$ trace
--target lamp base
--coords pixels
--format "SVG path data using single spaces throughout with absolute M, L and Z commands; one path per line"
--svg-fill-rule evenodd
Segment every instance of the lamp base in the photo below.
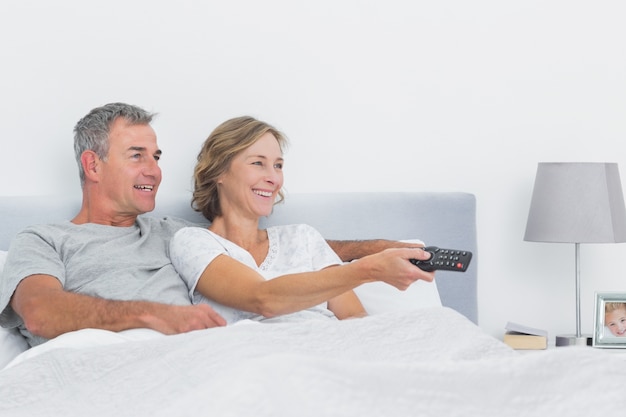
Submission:
M 556 346 L 592 346 L 592 335 L 583 335 L 579 336 L 573 335 L 556 335 Z

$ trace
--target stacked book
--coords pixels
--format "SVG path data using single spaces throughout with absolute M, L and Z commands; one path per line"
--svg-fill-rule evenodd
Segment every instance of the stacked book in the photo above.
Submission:
M 547 331 L 521 325 L 516 323 L 508 322 L 505 328 L 506 331 L 503 338 L 503 342 L 514 349 L 525 350 L 530 350 L 547 349 L 548 334 Z

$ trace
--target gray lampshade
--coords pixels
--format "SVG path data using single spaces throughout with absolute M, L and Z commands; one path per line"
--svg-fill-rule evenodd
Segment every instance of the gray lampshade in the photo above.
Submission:
M 539 163 L 534 186 L 524 240 L 540 242 L 585 243 L 611 243 L 626 242 L 626 211 L 617 163 Z

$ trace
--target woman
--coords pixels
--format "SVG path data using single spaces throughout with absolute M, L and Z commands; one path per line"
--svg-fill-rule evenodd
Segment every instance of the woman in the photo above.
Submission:
M 408 262 L 408 258 L 429 259 L 420 248 L 393 248 L 344 265 L 316 229 L 306 225 L 292 225 L 259 229 L 259 218 L 271 214 L 274 203 L 283 199 L 283 150 L 288 143 L 284 135 L 267 123 L 245 116 L 226 121 L 216 128 L 203 144 L 194 173 L 193 207 L 204 215 L 212 224 L 207 228 L 192 227 L 181 229 L 170 242 L 170 254 L 173 264 L 187 284 L 194 303 L 207 302 L 231 324 L 242 319 L 263 320 L 280 316 L 280 320 L 308 318 L 341 319 L 365 316 L 366 312 L 352 289 L 363 283 L 381 280 L 404 290 L 417 279 L 432 281 L 434 274 L 421 271 Z

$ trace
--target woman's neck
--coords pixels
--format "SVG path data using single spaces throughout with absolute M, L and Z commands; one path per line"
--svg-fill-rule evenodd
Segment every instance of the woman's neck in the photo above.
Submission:
M 253 250 L 267 241 L 267 234 L 265 230 L 259 230 L 259 224 L 258 220 L 242 219 L 232 219 L 224 216 L 220 216 L 215 218 L 209 227 L 209 230 L 234 243 L 250 252 L 255 251 Z

